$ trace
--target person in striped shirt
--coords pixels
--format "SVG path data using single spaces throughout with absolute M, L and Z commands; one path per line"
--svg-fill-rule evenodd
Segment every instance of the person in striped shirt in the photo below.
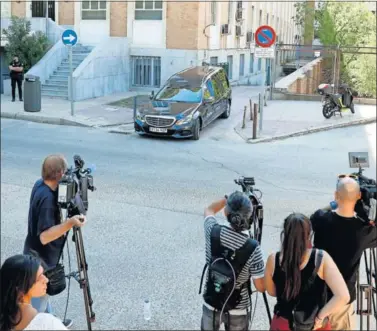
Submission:
M 234 308 L 227 311 L 219 311 L 207 303 L 204 295 L 203 311 L 201 323 L 201 330 L 218 330 L 223 322 L 226 330 L 248 330 L 251 315 L 250 280 L 252 278 L 255 288 L 260 292 L 265 292 L 264 279 L 265 266 L 261 249 L 259 244 L 254 240 L 254 249 L 241 270 L 236 281 L 236 288 L 241 290 L 241 298 L 238 304 Z M 210 265 L 212 260 L 211 241 L 211 234 L 214 227 L 219 223 L 215 216 L 219 212 L 224 209 L 224 213 L 229 223 L 221 227 L 220 234 L 220 245 L 225 248 L 234 251 L 239 250 L 246 242 L 249 239 L 248 230 L 250 226 L 249 222 L 252 211 L 252 205 L 249 198 L 244 193 L 236 191 L 229 196 L 213 203 L 205 209 L 204 216 L 204 222 L 206 253 L 206 264 Z M 207 275 L 206 288 L 208 283 L 208 277 Z

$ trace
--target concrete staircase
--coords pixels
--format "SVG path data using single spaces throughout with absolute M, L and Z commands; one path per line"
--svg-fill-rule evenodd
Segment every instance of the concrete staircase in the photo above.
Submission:
M 69 95 L 68 87 L 69 71 L 69 57 L 68 57 L 62 61 L 62 62 L 56 69 L 46 82 L 41 87 L 42 96 L 62 98 L 63 99 L 68 99 Z M 73 72 L 88 55 L 92 51 L 93 47 L 85 46 L 80 44 L 76 44 L 73 48 L 72 57 L 72 64 Z

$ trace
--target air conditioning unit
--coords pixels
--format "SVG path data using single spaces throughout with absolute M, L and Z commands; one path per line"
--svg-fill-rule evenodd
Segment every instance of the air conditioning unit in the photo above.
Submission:
M 247 32 L 246 37 L 246 41 L 247 43 L 251 43 L 254 42 L 254 33 L 252 31 L 248 31 L 250 32 Z
M 229 35 L 231 33 L 230 30 L 230 25 L 228 24 L 223 24 L 221 27 L 221 34 L 224 35 Z
M 240 8 L 236 10 L 235 15 L 235 20 L 238 21 L 242 21 L 243 19 L 243 10 L 244 9 Z
M 241 26 L 236 26 L 236 36 L 239 37 L 244 35 L 244 28 Z

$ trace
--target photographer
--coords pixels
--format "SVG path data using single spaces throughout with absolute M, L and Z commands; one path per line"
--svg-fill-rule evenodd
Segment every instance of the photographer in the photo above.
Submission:
M 1 289 L 0 294 L 1 305 L 0 322 L 0 330 L 8 331 L 15 330 L 68 330 L 59 319 L 50 314 L 44 313 L 39 313 L 30 303 L 33 297 L 45 296 L 48 280 L 44 274 L 44 270 L 39 259 L 35 257 L 27 255 L 15 255 L 7 259 L 2 266 L 0 272 Z
M 251 314 L 250 297 L 251 293 L 250 280 L 252 276 L 254 285 L 259 292 L 264 292 L 264 263 L 262 253 L 258 242 L 249 238 L 243 231 L 247 231 L 250 226 L 250 219 L 252 212 L 252 206 L 249 198 L 241 192 L 235 192 L 229 196 L 213 203 L 205 209 L 204 218 L 204 224 L 206 247 L 206 264 L 210 270 L 216 268 L 216 261 L 224 261 L 221 257 L 223 252 L 229 251 L 236 254 L 236 259 L 246 262 L 236 266 L 232 264 L 232 274 L 234 278 L 223 292 L 219 294 L 213 281 L 214 277 L 207 277 L 201 324 L 201 330 L 218 330 L 223 321 L 227 330 L 248 330 Z M 220 226 L 215 216 L 219 212 L 225 208 L 224 213 L 230 225 Z M 225 272 L 232 261 L 228 260 L 229 264 L 223 263 L 217 274 Z M 219 281 L 230 279 L 226 276 Z M 225 290 L 232 289 L 230 294 Z M 245 251 L 247 244 L 251 245 Z
M 58 189 L 59 182 L 68 167 L 65 158 L 60 155 L 51 155 L 45 158 L 42 167 L 42 178 L 37 181 L 34 186 L 31 193 L 28 221 L 28 231 L 24 246 L 24 254 L 37 254 L 49 268 L 55 267 L 59 259 L 60 253 L 65 242 L 64 236 L 72 227 L 76 226 L 80 227 L 85 224 L 85 217 L 81 215 L 77 215 L 62 222 L 62 214 L 58 202 Z M 41 297 L 32 299 L 32 305 L 37 311 L 51 313 L 51 306 L 49 300 L 49 296 L 47 295 Z M 72 326 L 72 321 L 68 319 L 63 322 L 66 327 Z
M 350 293 L 350 300 L 347 306 L 334 314 L 330 315 L 330 324 L 334 330 L 356 330 L 356 316 L 353 305 L 356 298 L 356 288 L 357 274 L 360 264 L 360 260 L 365 249 L 377 247 L 377 228 L 367 220 L 360 218 L 355 211 L 355 207 L 361 197 L 360 185 L 351 177 L 339 178 L 335 195 L 335 200 L 337 204 L 337 209 L 333 211 L 318 210 L 311 216 L 311 220 L 314 233 L 314 247 L 327 251 L 333 259 L 344 279 Z M 329 300 L 333 294 L 329 291 Z

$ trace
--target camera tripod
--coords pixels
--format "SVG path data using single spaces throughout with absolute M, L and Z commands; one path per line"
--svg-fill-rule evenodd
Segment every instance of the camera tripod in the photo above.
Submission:
M 78 267 L 78 271 L 72 272 L 65 276 L 69 279 L 74 278 L 78 282 L 80 287 L 83 291 L 85 305 L 86 317 L 88 329 L 90 331 L 92 330 L 91 322 L 95 322 L 95 314 L 92 308 L 93 302 L 90 289 L 88 274 L 88 266 L 85 255 L 82 232 L 80 227 L 73 227 L 73 231 L 72 240 L 75 244 L 77 261 Z M 67 216 L 70 217 L 78 213 L 72 213 L 72 211 L 67 211 Z
M 377 289 L 376 291 L 377 283 L 377 248 L 372 248 L 364 251 L 364 257 L 365 269 L 367 280 L 367 284 L 360 284 L 360 271 L 358 272 L 357 281 L 357 313 L 360 317 L 360 330 L 363 330 L 363 324 L 364 320 L 363 317 L 366 316 L 367 330 L 370 330 L 370 318 L 372 313 L 377 323 Z M 364 304 L 366 300 L 366 309 L 364 309 Z

